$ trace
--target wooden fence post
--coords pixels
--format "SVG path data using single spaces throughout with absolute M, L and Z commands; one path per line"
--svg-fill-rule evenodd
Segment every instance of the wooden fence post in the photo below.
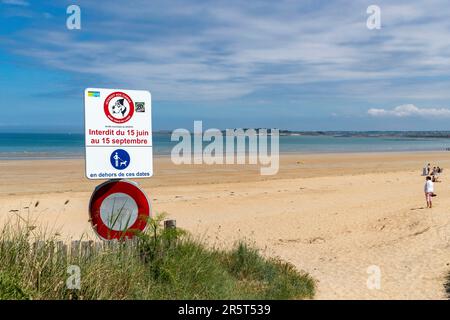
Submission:
M 44 247 L 45 243 L 44 241 L 38 240 L 40 241 L 35 241 L 33 244 L 33 250 L 35 255 L 39 254 L 39 251 Z
M 93 246 L 93 241 L 91 240 L 89 241 L 83 241 L 81 244 L 81 255 L 84 259 L 88 259 L 92 254 Z
M 56 248 L 57 254 L 57 260 L 60 261 L 65 261 L 63 260 L 67 259 L 67 245 L 62 241 L 57 241 L 56 246 L 57 244 L 57 250 Z
M 79 240 L 75 240 L 71 242 L 71 259 L 75 259 L 74 258 L 79 256 L 80 248 L 80 242 Z
M 164 229 L 175 229 L 176 227 L 176 220 L 165 220 L 164 223 Z

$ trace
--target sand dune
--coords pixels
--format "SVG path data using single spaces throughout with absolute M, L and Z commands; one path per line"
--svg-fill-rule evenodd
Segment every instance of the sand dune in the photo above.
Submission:
M 205 238 L 211 245 L 226 246 L 239 239 L 246 238 L 253 241 L 269 255 L 275 255 L 291 262 L 300 269 L 307 271 L 318 280 L 317 299 L 445 299 L 444 284 L 446 274 L 450 269 L 450 181 L 444 173 L 442 183 L 436 184 L 435 208 L 425 209 L 421 168 L 427 162 L 436 163 L 450 171 L 450 153 L 387 153 L 382 154 L 292 155 L 282 157 L 280 173 L 274 177 L 260 176 L 257 166 L 173 166 L 167 158 L 155 159 L 155 177 L 140 181 L 141 186 L 148 192 L 154 212 L 167 212 L 169 216 L 177 220 L 177 225 Z M 3 182 L 0 186 L 0 218 L 3 222 L 16 215 L 35 217 L 39 223 L 59 232 L 65 237 L 94 237 L 89 224 L 87 210 L 90 194 L 98 182 L 89 181 L 83 177 L 84 164 L 83 160 L 0 161 Z M 380 266 L 381 274 L 381 289 L 367 288 L 367 268 L 372 265 Z

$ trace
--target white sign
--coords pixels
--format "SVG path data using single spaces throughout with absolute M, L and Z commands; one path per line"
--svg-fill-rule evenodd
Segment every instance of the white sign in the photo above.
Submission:
M 151 115 L 151 94 L 147 91 L 88 88 L 85 92 L 85 127 L 86 175 L 88 179 L 124 179 L 147 178 L 152 176 L 153 172 Z

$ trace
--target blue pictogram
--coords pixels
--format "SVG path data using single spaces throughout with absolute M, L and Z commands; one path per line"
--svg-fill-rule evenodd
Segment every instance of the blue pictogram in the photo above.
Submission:
M 110 157 L 110 161 L 112 165 L 115 169 L 121 170 L 125 169 L 129 166 L 130 162 L 130 157 L 127 151 L 126 151 L 122 149 L 118 149 L 114 151 L 113 152 Z

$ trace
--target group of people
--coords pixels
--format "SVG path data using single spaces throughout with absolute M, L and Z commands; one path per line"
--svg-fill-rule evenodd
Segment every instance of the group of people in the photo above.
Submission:
M 429 162 L 423 169 L 423 175 L 426 176 L 426 179 L 424 187 L 425 196 L 427 204 L 427 208 L 432 208 L 432 197 L 435 197 L 436 195 L 434 192 L 434 182 L 440 182 L 438 179 L 440 174 L 442 173 L 443 169 L 438 166 L 436 167 L 431 168 L 431 166 Z
M 423 176 L 430 176 L 432 181 L 435 182 L 441 182 L 439 181 L 438 181 L 439 175 L 442 173 L 443 169 L 438 166 L 431 168 L 431 164 L 429 162 L 423 169 Z

